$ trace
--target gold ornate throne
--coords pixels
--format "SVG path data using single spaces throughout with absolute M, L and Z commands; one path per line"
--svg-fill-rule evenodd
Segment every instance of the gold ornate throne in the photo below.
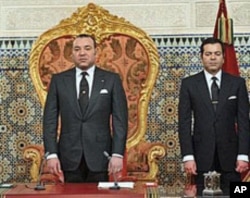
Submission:
M 125 159 L 126 163 L 126 169 L 124 174 L 129 177 L 136 177 L 138 181 L 157 181 L 157 175 L 159 171 L 158 164 L 159 160 L 165 156 L 165 147 L 160 143 L 151 143 L 146 141 L 144 136 L 147 128 L 147 115 L 149 102 L 153 87 L 155 83 L 159 67 L 159 59 L 156 47 L 150 37 L 143 31 L 122 18 L 110 14 L 108 11 L 97 5 L 91 3 L 86 6 L 79 8 L 71 17 L 63 20 L 56 26 L 42 34 L 34 44 L 31 50 L 29 62 L 30 66 L 30 74 L 40 101 L 44 108 L 47 91 L 52 74 L 63 71 L 72 67 L 73 63 L 71 60 L 71 50 L 73 37 L 81 33 L 91 34 L 95 37 L 98 44 L 97 65 L 107 70 L 111 70 L 120 74 L 127 97 L 129 114 L 129 127 L 126 148 L 127 150 Z M 33 182 L 38 180 L 39 168 L 44 151 L 42 145 L 29 145 L 24 150 L 24 159 L 30 162 L 30 175 Z

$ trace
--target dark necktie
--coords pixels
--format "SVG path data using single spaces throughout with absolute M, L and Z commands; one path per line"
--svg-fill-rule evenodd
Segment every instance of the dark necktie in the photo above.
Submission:
M 213 82 L 212 83 L 211 88 L 212 102 L 215 112 L 216 110 L 219 99 L 219 88 L 216 82 L 217 78 L 216 77 L 212 77 Z
M 81 108 L 82 113 L 84 114 L 87 106 L 88 105 L 89 95 L 89 88 L 88 83 L 86 79 L 86 75 L 88 75 L 88 73 L 86 72 L 82 72 L 82 78 L 80 84 L 79 100 L 79 104 Z

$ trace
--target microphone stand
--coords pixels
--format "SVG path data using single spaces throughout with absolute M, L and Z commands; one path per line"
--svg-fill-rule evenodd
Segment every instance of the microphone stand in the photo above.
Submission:
M 45 186 L 41 183 L 41 175 L 43 171 L 44 163 L 46 159 L 49 154 L 49 152 L 46 152 L 43 158 L 42 159 L 40 166 L 39 175 L 37 184 L 35 188 L 33 189 L 38 190 L 45 190 Z
M 114 186 L 109 187 L 109 189 L 114 190 L 119 190 L 120 188 L 120 186 L 118 184 L 116 174 L 112 171 L 113 176 L 114 180 Z M 111 156 L 105 151 L 104 150 L 104 154 L 108 159 L 109 161 L 111 158 Z

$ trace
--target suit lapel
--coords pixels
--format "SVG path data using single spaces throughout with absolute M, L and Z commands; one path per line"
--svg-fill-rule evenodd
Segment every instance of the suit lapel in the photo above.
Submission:
M 73 69 L 69 70 L 70 71 L 66 73 L 64 77 L 64 83 L 66 88 L 65 90 L 68 94 L 70 102 L 72 105 L 72 107 L 76 112 L 79 117 L 81 117 L 81 112 L 77 97 L 76 84 L 76 72 L 74 67 Z
M 97 100 L 98 102 L 98 98 L 100 95 L 100 90 L 104 87 L 105 81 L 105 76 L 103 72 L 97 67 L 95 69 L 93 85 L 91 94 L 89 102 L 85 115 L 90 113 L 91 111 L 92 110 L 93 110 L 96 103 Z
M 223 73 L 222 72 L 221 87 L 220 85 L 219 101 L 217 108 L 217 116 L 219 112 L 220 112 L 223 105 L 226 100 L 227 100 L 228 94 L 230 92 L 230 88 L 232 83 L 231 82 L 228 78 L 228 76 Z
M 211 101 L 211 99 L 209 89 L 206 81 L 204 72 L 202 72 L 198 75 L 197 86 L 198 92 L 204 103 L 211 112 L 214 113 L 213 108 Z

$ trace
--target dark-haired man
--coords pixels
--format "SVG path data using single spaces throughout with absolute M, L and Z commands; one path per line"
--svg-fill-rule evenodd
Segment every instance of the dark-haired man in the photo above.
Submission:
M 123 155 L 125 150 L 128 124 L 128 117 L 126 96 L 119 75 L 99 68 L 95 65 L 96 53 L 96 40 L 90 35 L 83 34 L 76 37 L 73 42 L 72 57 L 75 67 L 64 72 L 53 75 L 48 92 L 44 113 L 43 130 L 45 151 L 50 153 L 47 159 L 47 164 L 51 173 L 56 174 L 63 172 L 65 178 L 65 182 L 95 182 L 108 180 L 108 171 L 116 173 L 122 169 L 123 161 Z M 58 116 L 61 120 L 60 136 L 57 137 Z M 104 155 L 104 151 L 110 154 L 110 160 Z
M 243 78 L 230 75 L 222 71 L 222 66 L 224 62 L 224 48 L 223 44 L 219 39 L 213 38 L 208 38 L 202 42 L 200 49 L 202 62 L 205 69 L 197 74 L 183 79 L 181 85 L 179 101 L 179 135 L 181 151 L 183 158 L 185 172 L 190 175 L 194 175 L 196 184 L 203 190 L 204 180 L 203 174 L 214 170 L 221 174 L 221 186 L 224 194 L 229 194 L 229 185 L 231 181 L 241 181 L 240 174 L 248 169 L 248 160 L 250 138 L 249 117 L 249 105 L 248 94 L 245 82 Z

